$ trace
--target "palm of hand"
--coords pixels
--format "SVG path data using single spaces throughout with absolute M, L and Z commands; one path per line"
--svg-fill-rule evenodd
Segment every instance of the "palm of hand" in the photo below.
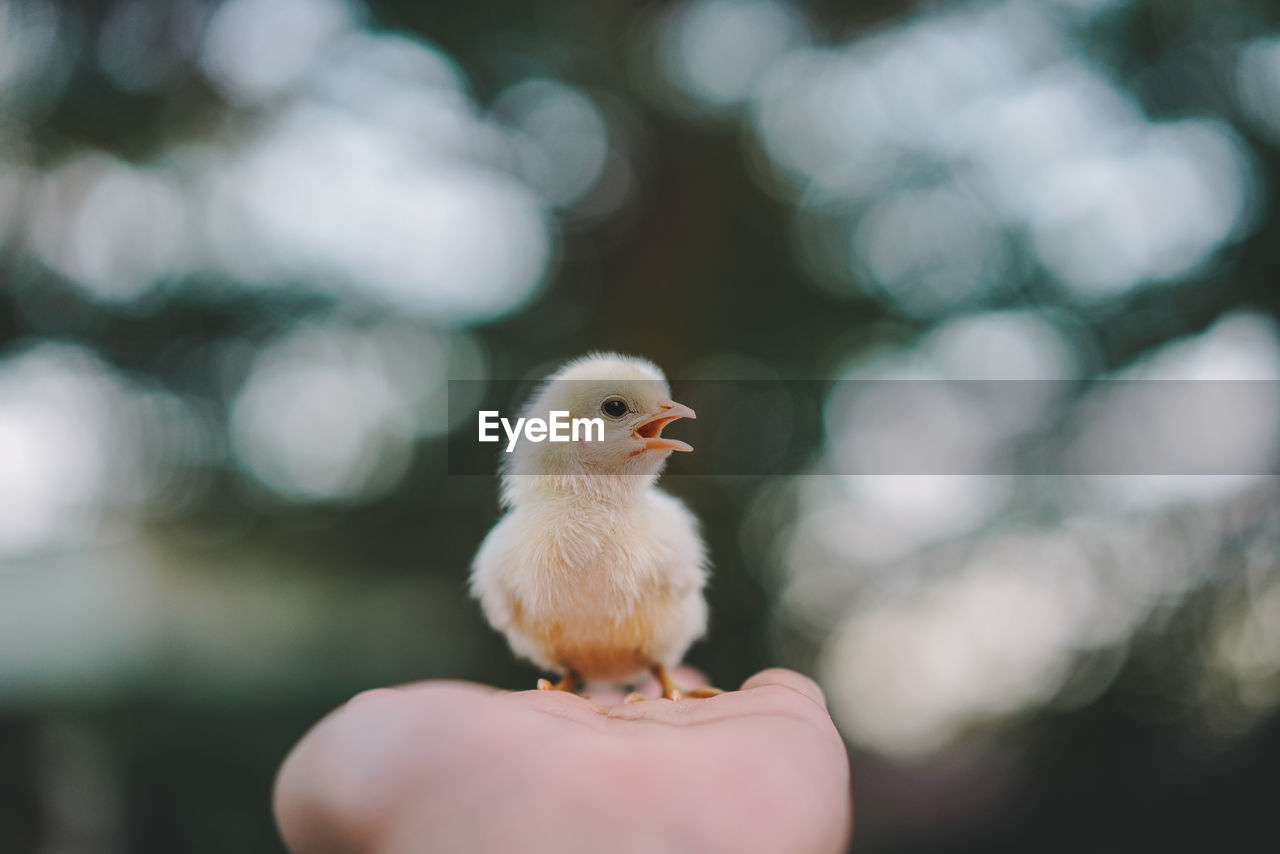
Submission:
M 317 725 L 292 752 L 277 780 L 276 811 L 284 836 L 294 854 L 319 852 L 556 851 L 838 852 L 845 848 L 851 815 L 846 754 L 814 683 L 790 671 L 770 670 L 751 678 L 742 689 L 705 700 L 620 702 L 620 695 L 589 699 L 555 691 L 500 692 L 473 684 L 437 682 L 364 693 Z

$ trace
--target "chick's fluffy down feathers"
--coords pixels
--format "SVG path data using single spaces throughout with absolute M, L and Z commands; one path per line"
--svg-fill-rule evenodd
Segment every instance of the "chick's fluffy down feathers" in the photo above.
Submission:
M 475 561 L 471 586 L 491 624 L 506 635 L 514 651 L 550 671 L 572 670 L 587 681 L 628 682 L 656 663 L 673 668 L 706 627 L 704 551 L 692 515 L 679 501 L 652 487 L 633 505 L 622 509 L 597 506 L 563 507 L 550 503 L 513 509 L 487 536 Z
M 572 672 L 587 682 L 631 683 L 654 665 L 674 667 L 706 628 L 707 610 L 703 594 L 706 578 L 706 555 L 695 517 L 680 501 L 653 486 L 662 459 L 656 460 L 651 476 L 596 474 L 506 474 L 503 492 L 508 512 L 484 539 L 473 565 L 470 586 L 489 622 L 506 636 L 514 652 L 551 672 Z M 575 378 L 605 379 L 620 373 L 642 371 L 665 392 L 665 379 L 650 363 L 609 355 L 572 362 L 544 387 L 543 396 L 570 370 Z M 537 397 L 528 410 L 537 409 Z

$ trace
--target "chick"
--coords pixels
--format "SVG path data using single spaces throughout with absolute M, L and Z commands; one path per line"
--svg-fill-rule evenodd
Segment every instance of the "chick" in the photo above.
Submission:
M 678 500 L 654 486 L 670 453 L 692 451 L 691 445 L 660 435 L 665 426 L 679 418 L 695 418 L 694 410 L 672 400 L 663 372 L 646 360 L 606 353 L 589 355 L 567 363 L 541 386 L 520 414 L 549 420 L 550 413 L 568 411 L 570 418 L 601 419 L 604 430 L 570 442 L 517 443 L 503 464 L 501 500 L 507 512 L 485 538 L 473 563 L 470 586 L 490 624 L 505 635 L 515 653 L 562 677 L 556 685 L 540 679 L 538 688 L 573 691 L 585 683 L 632 684 L 650 671 L 657 677 L 668 700 L 720 693 L 711 687 L 682 691 L 668 673 L 706 629 L 707 608 L 703 593 L 707 578 L 707 556 L 695 516 Z

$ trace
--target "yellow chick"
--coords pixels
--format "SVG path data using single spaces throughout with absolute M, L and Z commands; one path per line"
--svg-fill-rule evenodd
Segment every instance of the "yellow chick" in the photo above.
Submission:
M 663 372 L 647 360 L 606 353 L 588 355 L 564 365 L 539 388 L 521 414 L 526 419 L 590 419 L 576 441 L 517 441 L 504 456 L 501 496 L 506 513 L 483 541 L 473 564 L 470 586 L 490 624 L 505 635 L 515 653 L 562 677 L 556 685 L 540 679 L 538 688 L 573 691 L 585 683 L 631 684 L 651 671 L 659 680 L 668 699 L 720 693 L 711 687 L 682 691 L 668 674 L 707 627 L 707 606 L 702 592 L 707 579 L 706 552 L 695 517 L 680 501 L 655 487 L 656 478 L 672 451 L 691 452 L 689 444 L 660 435 L 665 426 L 679 418 L 695 418 L 694 410 L 672 400 Z

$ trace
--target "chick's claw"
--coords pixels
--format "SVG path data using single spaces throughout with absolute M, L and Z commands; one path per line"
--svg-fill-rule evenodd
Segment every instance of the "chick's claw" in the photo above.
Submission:
M 664 666 L 657 665 L 652 668 L 653 674 L 660 684 L 663 697 L 669 700 L 678 701 L 685 698 L 698 699 L 704 699 L 724 693 L 723 690 L 709 686 L 705 686 L 689 689 L 684 689 L 678 685 Z
M 548 680 L 544 678 L 539 678 L 536 685 L 537 690 L 555 690 L 568 692 L 572 693 L 577 691 L 580 681 L 574 673 L 570 672 L 565 674 L 559 681 L 553 684 Z

